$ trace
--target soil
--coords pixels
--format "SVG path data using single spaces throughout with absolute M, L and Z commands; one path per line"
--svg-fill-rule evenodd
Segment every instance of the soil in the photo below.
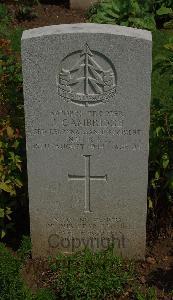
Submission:
M 153 286 L 156 288 L 158 295 L 156 299 L 173 300 L 173 296 L 169 295 L 172 290 L 173 292 L 173 239 L 172 228 L 171 233 L 166 237 L 163 236 L 150 244 L 147 249 L 147 254 L 145 262 L 140 262 L 136 263 L 137 277 L 138 281 L 142 287 L 144 292 L 148 286 Z M 20 19 L 16 18 L 18 8 L 13 3 L 8 2 L 8 6 L 11 13 L 14 17 L 13 25 L 22 27 L 24 29 L 29 29 L 44 26 L 69 23 L 81 23 L 86 21 L 86 17 L 83 11 L 70 10 L 67 4 L 41 4 L 33 7 L 33 13 L 35 17 L 27 19 Z M 24 268 L 23 269 L 22 274 L 28 286 L 34 291 L 38 288 L 50 286 L 55 279 L 52 275 L 48 267 L 48 262 L 45 260 L 36 260 L 28 259 Z M 130 294 L 124 295 L 123 299 L 133 299 Z
M 16 26 L 18 25 L 24 29 L 30 29 L 38 27 L 53 25 L 63 24 L 78 23 L 84 23 L 86 20 L 86 16 L 84 11 L 73 10 L 69 9 L 66 5 L 61 4 L 57 5 L 53 4 L 52 5 L 44 4 L 40 4 L 32 7 L 32 13 L 33 17 L 29 17 L 25 19 L 19 18 L 17 18 L 18 12 L 18 8 L 16 5 L 12 4 L 9 3 L 8 7 L 10 11 L 14 18 L 13 24 Z
M 173 299 L 170 295 L 170 292 L 173 291 L 173 236 L 168 238 L 164 237 L 160 238 L 148 247 L 147 251 L 146 262 L 137 264 L 138 274 L 138 278 L 141 283 L 142 284 L 155 287 L 158 293 L 158 299 L 164 299 L 169 300 Z

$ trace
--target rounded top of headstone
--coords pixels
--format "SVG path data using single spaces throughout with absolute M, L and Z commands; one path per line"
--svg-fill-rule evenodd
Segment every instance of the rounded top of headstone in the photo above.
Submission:
M 106 34 L 117 35 L 128 36 L 134 38 L 152 41 L 152 36 L 150 31 L 128 27 L 115 25 L 100 24 L 90 23 L 80 23 L 78 24 L 65 24 L 48 26 L 37 28 L 32 29 L 24 31 L 22 36 L 22 40 L 39 37 L 53 35 L 57 35 L 69 33 L 101 33 Z

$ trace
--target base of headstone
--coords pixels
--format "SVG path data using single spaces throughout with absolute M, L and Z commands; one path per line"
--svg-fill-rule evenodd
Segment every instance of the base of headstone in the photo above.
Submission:
M 70 7 L 73 9 L 87 9 L 92 5 L 98 1 L 96 0 L 70 0 Z

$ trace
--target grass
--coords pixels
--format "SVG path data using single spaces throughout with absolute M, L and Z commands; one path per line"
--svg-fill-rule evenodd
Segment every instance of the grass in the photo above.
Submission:
M 4 245 L 5 244 L 0 243 L 0 299 L 3 300 L 54 300 L 56 299 L 52 291 L 51 291 L 47 289 L 41 289 L 35 294 L 37 295 L 32 294 L 31 292 L 26 286 L 21 277 L 21 275 L 20 271 L 22 267 L 21 256 L 17 256 L 15 257 Z M 26 242 L 27 239 L 25 238 L 20 251 L 20 254 L 22 254 L 22 258 L 26 258 L 31 248 L 27 248 L 27 245 L 29 245 L 28 241 Z
M 21 269 L 31 250 L 30 246 L 31 246 L 29 238 L 24 237 L 20 249 L 15 255 L 2 244 L 0 244 L 0 300 L 54 300 L 63 299 L 70 300 L 87 299 L 85 300 L 117 299 L 128 295 L 129 299 L 138 300 L 157 300 L 156 292 L 154 288 L 149 288 L 144 292 L 137 282 L 134 266 L 131 262 L 126 262 L 121 258 L 115 255 L 111 248 L 103 252 L 98 252 L 94 253 L 87 249 L 69 256 L 59 255 L 53 260 L 50 259 L 50 270 L 48 273 L 49 288 L 38 289 L 35 295 L 26 287 L 21 276 Z
M 0 244 L 0 299 L 3 300 L 30 300 L 33 298 L 32 297 L 28 289 L 27 289 L 22 281 L 19 273 L 20 269 L 20 263 L 18 259 L 12 256 L 12 254 L 7 250 L 3 244 Z
M 22 239 L 20 246 L 20 247 L 17 252 L 19 260 L 22 262 L 20 263 L 24 263 L 31 255 L 32 246 L 31 242 L 30 237 L 26 236 L 23 236 Z
M 74 254 L 70 256 L 61 255 L 57 256 L 56 261 L 51 266 L 52 271 L 56 274 L 56 278 L 55 283 L 53 288 L 56 290 L 57 299 L 84 299 L 88 300 L 97 299 L 106 299 L 106 297 L 111 296 L 116 297 L 123 294 L 127 287 L 133 279 L 133 268 L 131 264 L 127 266 L 123 260 L 119 257 L 113 254 L 113 249 L 109 248 L 107 251 L 94 253 L 91 251 L 86 249 L 85 251 Z
M 156 291 L 154 288 L 150 287 L 149 286 L 148 291 L 147 289 L 145 293 L 140 290 L 142 289 L 137 288 L 135 292 L 134 293 L 135 300 L 157 300 L 157 296 Z
M 113 249 L 110 249 L 104 252 L 93 253 L 89 250 L 74 254 L 70 256 L 61 255 L 57 256 L 56 261 L 49 266 L 56 279 L 56 283 L 51 285 L 52 291 L 47 289 L 42 289 L 38 290 L 37 294 L 33 295 L 29 289 L 25 285 L 21 277 L 20 271 L 25 258 L 29 255 L 31 249 L 29 239 L 25 237 L 18 252 L 18 256 L 15 257 L 3 244 L 0 244 L 0 300 L 44 300 L 67 299 L 102 299 L 109 295 L 117 296 L 123 294 L 133 277 L 133 269 L 131 263 L 127 266 L 122 259 L 113 254 Z M 56 293 L 56 298 L 54 294 L 53 289 Z

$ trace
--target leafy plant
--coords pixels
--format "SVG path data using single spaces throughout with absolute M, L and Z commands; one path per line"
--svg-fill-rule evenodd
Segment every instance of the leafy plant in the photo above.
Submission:
M 22 187 L 21 175 L 22 161 L 20 154 L 20 148 L 21 138 L 19 130 L 17 128 L 15 129 L 12 128 L 9 122 L 3 121 L 0 127 L 0 238 L 4 237 L 6 233 L 8 228 L 10 228 L 11 222 L 12 207 L 16 205 L 16 198 L 17 190 Z
M 156 28 L 155 20 L 153 15 L 147 11 L 146 11 L 145 7 L 136 0 L 104 0 L 96 8 L 93 15 L 90 16 L 90 22 L 103 23 L 116 24 L 120 25 L 140 28 L 144 28 L 150 30 L 155 30 Z M 92 12 L 91 9 L 90 12 Z
M 149 222 L 151 226 L 150 229 L 155 230 L 155 236 L 159 229 L 160 225 L 159 223 L 161 218 L 167 218 L 165 223 L 169 226 L 169 215 L 170 207 L 173 206 L 173 108 L 172 104 L 173 98 L 172 77 L 173 69 L 172 58 L 173 56 L 171 39 L 164 33 L 156 36 L 158 41 L 159 35 L 161 38 L 161 47 L 158 47 L 156 52 L 155 49 L 155 42 L 154 44 L 153 82 L 152 96 L 151 113 L 150 142 L 149 172 L 149 191 L 148 195 L 149 209 Z M 168 42 L 165 47 L 164 44 L 165 42 Z M 164 226 L 163 221 L 160 226 Z M 155 35 L 153 40 L 155 41 Z
M 0 19 L 1 21 L 0 22 L 4 24 L 9 24 L 10 20 L 10 15 L 9 17 L 7 6 L 6 8 L 5 4 L 0 4 Z
M 173 38 L 171 33 L 164 31 L 158 31 L 158 30 L 152 34 L 153 38 L 153 63 L 152 84 L 152 103 L 154 99 L 159 99 L 159 101 L 162 105 L 163 107 L 165 106 L 169 106 L 171 107 L 173 91 L 173 86 L 170 82 L 170 74 L 167 74 L 167 72 L 162 72 L 159 63 L 160 58 L 163 59 L 167 59 L 170 55 L 170 50 L 166 49 L 165 46 L 167 44 L 173 43 Z
M 22 78 L 20 57 L 16 51 L 20 44 L 19 42 L 20 30 L 11 29 L 11 23 L 6 21 L 5 30 L 1 33 L 1 25 L 4 18 L 10 20 L 10 16 L 8 19 L 8 11 L 4 5 L 0 5 L 0 12 L 3 17 L 0 21 L 0 115 L 1 119 L 0 126 L 0 238 L 3 238 L 10 229 L 16 228 L 17 214 L 20 211 L 24 212 L 27 199 L 27 194 L 25 194 L 25 199 L 20 191 L 24 181 L 24 174 L 22 174 L 21 166 L 22 162 L 20 161 L 25 160 L 24 140 L 21 135 L 21 131 L 24 130 L 23 94 L 22 91 Z M 12 41 L 6 39 L 7 36 L 11 37 Z M 21 157 L 22 154 L 23 159 Z
M 149 5 L 151 10 L 155 14 L 155 18 L 156 22 L 158 25 L 158 27 L 171 28 L 173 28 L 173 4 L 172 0 L 152 0 Z
M 130 265 L 128 270 L 121 258 L 118 257 L 113 254 L 113 249 L 110 249 L 104 252 L 93 253 L 89 250 L 86 249 L 85 251 L 74 254 L 70 256 L 61 255 L 57 256 L 56 261 L 51 266 L 52 271 L 55 273 L 57 272 L 56 276 L 56 280 L 54 289 L 56 290 L 56 296 L 62 299 L 103 299 L 107 296 L 111 294 L 117 296 L 121 294 L 124 290 L 127 284 L 132 277 L 132 269 Z
M 154 31 L 156 30 L 156 23 L 160 27 L 161 25 L 167 28 L 172 28 L 173 22 L 173 11 L 172 7 L 173 5 L 172 0 L 168 1 L 156 0 L 148 0 L 144 1 L 138 0 L 103 0 L 98 4 L 89 9 L 88 14 L 90 22 L 102 23 L 115 24 L 133 27 L 142 28 Z
M 164 48 L 168 50 L 166 56 L 164 55 L 159 55 L 155 60 L 155 64 L 153 70 L 158 70 L 161 75 L 165 74 L 166 73 L 169 78 L 169 81 L 171 85 L 173 82 L 173 41 L 171 44 L 171 42 L 169 43 L 164 45 Z
M 11 48 L 11 42 L 8 40 L 4 39 L 0 39 L 0 112 L 2 117 L 4 108 L 5 110 L 4 114 L 6 115 L 10 110 L 10 113 L 16 115 L 17 111 L 19 111 L 23 109 L 22 102 L 23 104 L 22 89 L 22 82 L 21 69 L 21 65 Z
M 31 19 L 37 16 L 35 15 L 37 14 L 33 13 L 33 8 L 32 10 L 33 5 L 38 4 L 39 4 L 39 1 L 37 0 L 15 0 L 16 3 L 18 7 L 17 16 L 18 19 L 23 20 L 27 19 Z

